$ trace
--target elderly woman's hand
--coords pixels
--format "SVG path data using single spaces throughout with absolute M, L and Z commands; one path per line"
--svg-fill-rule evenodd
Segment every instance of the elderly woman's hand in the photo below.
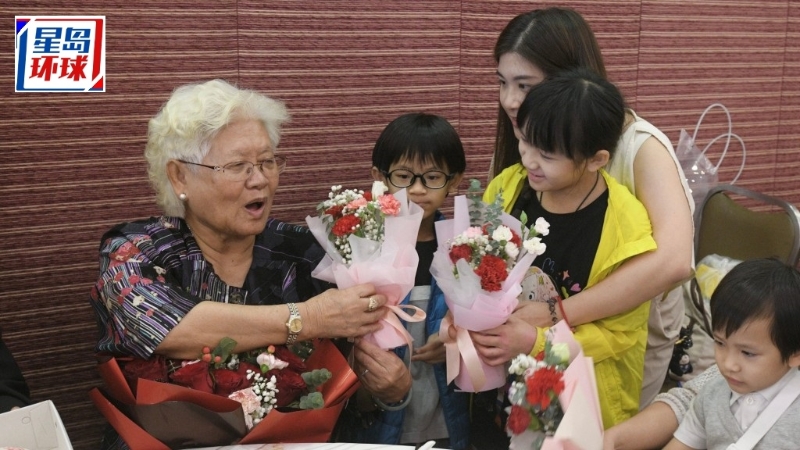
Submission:
M 354 347 L 354 370 L 358 375 L 363 387 L 375 397 L 385 403 L 396 403 L 402 400 L 411 388 L 412 380 L 410 372 L 402 360 L 392 350 L 385 350 L 363 339 L 358 339 Z
M 314 337 L 335 338 L 344 337 L 348 338 L 361 336 L 377 331 L 381 328 L 379 321 L 384 315 L 386 311 L 380 308 L 387 302 L 385 295 L 375 294 L 374 288 L 368 284 L 364 284 L 345 289 L 330 289 L 321 294 L 310 299 L 305 303 L 308 316 L 308 321 L 314 328 Z

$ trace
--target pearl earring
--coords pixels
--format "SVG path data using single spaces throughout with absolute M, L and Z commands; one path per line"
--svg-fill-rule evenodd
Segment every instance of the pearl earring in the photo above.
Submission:
M 187 195 L 184 193 L 182 193 L 178 196 L 180 200 L 185 202 L 187 199 Z

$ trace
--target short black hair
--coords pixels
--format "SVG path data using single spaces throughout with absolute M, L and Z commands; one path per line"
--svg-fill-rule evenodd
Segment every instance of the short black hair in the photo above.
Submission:
M 460 174 L 466 170 L 466 159 L 462 143 L 456 131 L 450 123 L 441 116 L 423 113 L 408 113 L 398 117 L 388 124 L 377 140 L 372 153 L 372 165 L 383 172 L 388 171 L 392 164 L 403 159 L 425 163 L 430 162 L 445 167 L 450 174 Z
M 710 300 L 712 324 L 712 331 L 722 333 L 727 337 L 741 328 L 745 324 L 756 319 L 766 319 L 771 321 L 770 333 L 772 341 L 779 350 L 784 362 L 800 350 L 800 273 L 797 269 L 774 258 L 764 258 L 744 261 L 735 266 L 719 283 Z
M 548 153 L 562 154 L 573 160 L 582 161 L 592 157 L 600 150 L 607 150 L 612 156 L 622 132 L 625 116 L 625 104 L 623 96 L 616 86 L 588 68 L 579 68 L 561 72 L 537 85 L 532 88 L 519 108 L 517 119 L 525 141 Z

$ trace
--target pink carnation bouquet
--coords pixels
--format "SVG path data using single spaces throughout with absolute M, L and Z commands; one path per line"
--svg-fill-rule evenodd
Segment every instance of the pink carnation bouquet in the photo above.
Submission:
M 333 186 L 328 199 L 320 203 L 317 208 L 318 216 L 307 216 L 306 221 L 315 238 L 326 250 L 326 256 L 311 274 L 316 278 L 334 283 L 341 289 L 364 283 L 371 283 L 379 294 L 384 294 L 387 298 L 381 331 L 366 335 L 366 339 L 384 349 L 389 349 L 404 345 L 411 345 L 412 339 L 399 319 L 416 323 L 425 319 L 425 312 L 413 306 L 400 304 L 413 287 L 419 258 L 415 249 L 418 231 L 423 215 L 423 209 L 407 199 L 405 188 L 394 194 L 387 193 L 388 189 L 381 181 L 375 181 L 370 192 L 349 189 L 343 190 L 341 186 Z
M 505 323 L 518 304 L 518 296 L 521 292 L 521 283 L 535 257 L 545 252 L 545 246 L 537 235 L 547 235 L 550 226 L 541 217 L 529 229 L 519 220 L 502 212 L 500 196 L 490 206 L 483 203 L 478 194 L 480 186 L 477 180 L 471 180 L 469 199 L 463 195 L 454 199 L 454 219 L 436 222 L 436 232 L 439 247 L 434 255 L 431 272 L 445 295 L 446 302 L 451 312 L 457 335 L 454 341 L 448 336 L 449 318 L 444 319 L 439 335 L 446 345 L 448 383 L 454 379 L 459 389 L 472 392 L 484 391 L 504 386 L 506 376 L 504 367 L 485 364 L 479 357 L 468 332 L 487 330 Z

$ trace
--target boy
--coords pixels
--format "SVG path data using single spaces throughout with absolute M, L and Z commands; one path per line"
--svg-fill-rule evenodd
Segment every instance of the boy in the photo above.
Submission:
M 403 347 L 395 350 L 410 366 L 413 394 L 407 404 L 367 406 L 362 402 L 353 402 L 357 411 L 348 411 L 361 419 L 348 430 L 343 430 L 338 439 L 347 442 L 418 446 L 430 440 L 436 441 L 436 448 L 469 449 L 468 394 L 456 391 L 446 383 L 445 350 L 438 336 L 440 324 L 447 311 L 444 295 L 430 275 L 430 267 L 437 245 L 434 222 L 444 218 L 439 210 L 449 193 L 455 193 L 466 168 L 466 160 L 463 146 L 455 129 L 443 117 L 422 113 L 411 113 L 400 116 L 387 125 L 377 140 L 372 153 L 372 175 L 375 180 L 384 182 L 392 194 L 406 188 L 409 201 L 418 204 L 424 211 L 418 234 L 416 249 L 419 259 L 414 288 L 403 303 L 415 305 L 427 313 L 425 322 L 407 323 L 406 327 L 415 342 L 413 355 L 406 355 L 407 349 Z
M 715 359 L 723 378 L 710 383 L 703 388 L 666 449 L 780 449 L 797 448 L 800 437 L 800 401 L 796 398 L 800 390 L 800 319 L 800 273 L 794 268 L 774 259 L 759 259 L 741 262 L 723 278 L 711 298 L 712 331 L 715 342 Z

